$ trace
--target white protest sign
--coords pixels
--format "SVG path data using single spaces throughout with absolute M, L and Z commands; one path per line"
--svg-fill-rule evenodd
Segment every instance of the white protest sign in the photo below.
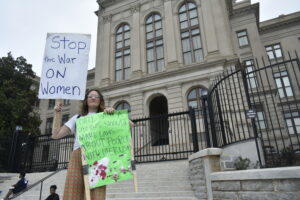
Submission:
M 43 64 L 39 92 L 39 99 L 76 99 L 80 100 L 84 99 L 85 92 L 86 88 L 86 83 L 88 67 L 88 62 L 91 36 L 86 34 L 51 33 L 48 33 L 47 35 L 45 51 L 43 60 Z

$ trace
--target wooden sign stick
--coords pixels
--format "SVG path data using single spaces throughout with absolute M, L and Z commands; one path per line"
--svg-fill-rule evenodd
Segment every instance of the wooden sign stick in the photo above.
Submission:
M 131 161 L 133 177 L 134 189 L 137 194 L 138 190 L 137 177 L 136 170 L 136 165 L 134 157 L 134 144 L 133 137 L 131 137 Z M 133 122 L 131 122 L 130 120 L 130 124 L 133 129 L 134 126 Z
M 53 121 L 52 130 L 57 130 L 58 132 L 61 127 L 62 117 L 62 113 L 60 112 L 55 112 Z M 62 103 L 62 99 L 56 99 L 55 102 L 55 106 L 57 105 L 61 105 Z
M 85 198 L 86 196 L 85 200 L 91 200 L 91 194 L 89 186 L 89 179 L 88 177 L 89 167 L 87 163 L 86 158 L 84 151 L 83 147 L 82 149 L 81 147 L 81 156 L 82 160 L 83 176 L 84 180 L 85 194 Z

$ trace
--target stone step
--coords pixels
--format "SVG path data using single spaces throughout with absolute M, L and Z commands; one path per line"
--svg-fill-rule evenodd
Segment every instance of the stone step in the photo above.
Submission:
M 184 160 L 179 161 L 172 161 L 156 163 L 145 163 L 137 165 L 137 173 L 138 193 L 134 192 L 133 180 L 128 180 L 115 183 L 107 186 L 107 200 L 184 200 L 196 200 L 192 191 L 188 175 L 188 161 Z M 58 188 L 57 193 L 62 197 L 67 170 L 63 170 L 54 176 L 46 180 L 43 184 L 42 199 L 45 199 L 49 194 L 49 188 L 51 184 L 56 184 Z M 40 189 L 40 184 L 16 199 L 17 200 L 32 200 L 39 199 Z M 18 181 L 18 174 L 8 174 L 11 180 L 6 180 L 4 183 L 0 183 L 0 187 L 3 195 L 2 197 L 0 193 L 0 200 L 7 193 L 6 189 L 1 189 L 11 185 Z M 32 184 L 48 175 L 50 172 L 45 172 L 43 173 L 39 173 L 27 174 L 26 177 L 29 180 L 29 184 Z M 0 176 L 5 176 L 5 174 L 0 174 Z
M 141 175 L 139 176 L 137 176 L 137 181 L 147 182 L 152 181 L 156 181 L 158 178 L 159 177 L 159 180 L 162 181 L 170 181 L 179 182 L 188 180 L 188 177 L 181 176 L 175 177 L 177 176 L 170 177 L 166 177 L 155 176 L 149 177 L 145 177 Z
M 151 186 L 154 182 L 156 186 L 171 186 L 169 185 L 176 186 L 188 185 L 191 183 L 187 180 L 179 181 L 175 181 L 171 182 L 167 180 L 161 181 L 163 180 L 157 179 L 155 181 L 147 180 L 149 181 L 140 180 L 142 181 L 137 181 L 138 186 L 147 187 Z M 129 185 L 133 185 L 133 179 L 119 182 L 109 185 L 109 186 L 116 187 L 127 187 Z
M 153 191 L 162 192 L 179 191 L 187 191 L 191 190 L 191 186 L 190 185 L 182 186 L 159 186 L 155 185 L 151 187 L 138 187 L 138 191 L 141 192 L 149 192 Z M 134 188 L 133 184 L 128 187 L 124 187 L 112 186 L 107 187 L 107 193 L 116 193 L 120 192 L 125 193 L 129 193 L 134 192 Z
M 170 197 L 172 198 L 168 197 L 157 197 L 159 198 L 153 197 L 143 197 L 139 198 L 106 198 L 106 200 L 198 200 L 197 198 L 193 197 Z
M 140 192 L 134 193 L 136 192 L 130 193 L 122 193 L 106 194 L 107 198 L 158 198 L 165 197 L 169 198 L 178 197 L 194 197 L 194 195 L 192 191 L 184 191 L 182 192 Z
M 106 200 L 198 200 L 197 198 L 193 197 L 146 197 L 128 198 L 111 198 L 107 197 Z M 27 195 L 29 196 L 25 196 L 16 198 L 16 200 L 37 200 L 39 199 L 39 195 Z M 43 195 L 41 199 L 45 199 L 48 197 Z M 62 199 L 62 196 L 59 197 Z
M 180 170 L 179 171 L 183 169 L 186 169 L 187 165 L 181 165 L 183 164 L 177 165 L 177 163 L 174 163 L 169 165 L 165 165 L 167 166 L 159 165 L 149 164 L 149 166 L 144 164 L 139 164 L 136 166 L 137 170 L 145 171 L 157 169 L 158 170 L 167 171 L 172 170 L 170 171 L 174 170 L 176 171 Z

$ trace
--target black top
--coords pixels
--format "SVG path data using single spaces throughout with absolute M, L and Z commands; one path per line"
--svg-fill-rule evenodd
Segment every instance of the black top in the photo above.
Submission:
M 59 195 L 55 193 L 56 194 L 52 194 L 48 196 L 45 200 L 59 200 Z

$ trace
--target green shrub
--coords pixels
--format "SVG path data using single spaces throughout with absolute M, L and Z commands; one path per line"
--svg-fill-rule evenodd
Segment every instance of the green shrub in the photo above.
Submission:
M 238 170 L 244 170 L 248 168 L 250 164 L 250 159 L 246 158 L 242 158 L 241 156 L 239 157 L 235 160 L 234 165 L 237 171 Z

